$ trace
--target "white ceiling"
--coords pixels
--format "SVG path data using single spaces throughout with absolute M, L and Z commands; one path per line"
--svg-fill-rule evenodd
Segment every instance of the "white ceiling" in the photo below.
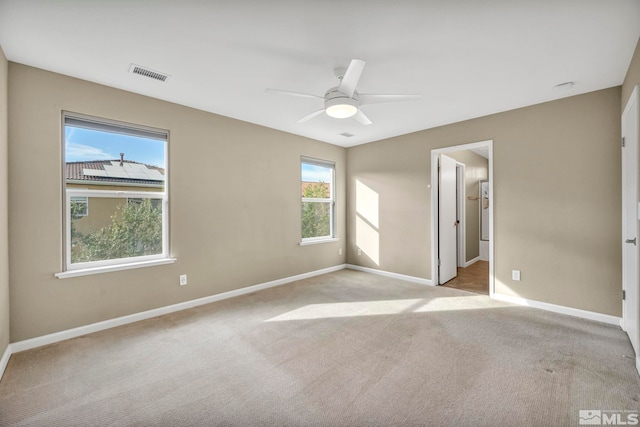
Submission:
M 350 146 L 622 84 L 640 33 L 640 0 L 386 0 L 268 0 L 201 1 L 193 0 L 0 0 L 0 44 L 9 60 L 173 102 L 342 146 Z M 322 95 L 337 82 L 332 69 L 347 66 L 353 57 L 367 62 L 357 90 L 362 93 L 422 94 L 420 101 L 369 105 L 361 107 L 374 123 L 366 127 L 351 119 L 333 119 L 323 115 L 299 125 L 296 120 L 322 107 L 322 101 L 264 92 L 267 87 Z M 127 72 L 133 63 L 172 75 L 164 84 Z M 555 85 L 569 81 L 576 82 L 570 90 L 553 90 Z M 346 132 L 355 136 L 347 138 L 338 134 Z

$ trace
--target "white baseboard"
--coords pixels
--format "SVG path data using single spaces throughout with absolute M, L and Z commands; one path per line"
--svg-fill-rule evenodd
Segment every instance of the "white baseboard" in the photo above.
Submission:
M 622 318 L 614 316 L 558 305 L 507 295 L 494 293 L 492 298 L 498 300 L 508 302 L 519 305 L 541 309 L 553 312 L 587 319 L 609 324 L 613 325 L 620 326 Z
M 346 268 L 360 271 L 393 278 L 407 281 L 425 285 L 433 285 L 432 280 L 405 275 L 397 273 L 394 273 L 376 269 L 369 268 L 351 264 L 347 264 Z
M 10 344 L 11 350 L 9 354 L 27 350 L 100 331 L 147 319 L 227 299 L 265 289 L 336 271 L 346 268 L 345 264 L 297 275 L 247 287 L 214 295 L 171 305 L 112 319 L 78 327 L 71 329 L 17 342 Z
M 4 352 L 3 356 L 0 360 L 0 381 L 2 378 L 9 360 L 12 353 L 12 348 L 11 344 L 9 344 Z
M 480 256 L 477 257 L 472 259 L 472 260 L 465 262 L 464 267 L 465 268 L 466 268 L 481 260 Z
M 619 317 L 563 306 L 517 297 L 495 293 L 491 297 L 497 300 L 508 302 L 519 305 L 531 307 L 553 312 L 587 319 L 609 324 L 620 326 L 622 319 Z M 395 273 L 360 266 L 347 263 L 346 268 L 384 276 L 412 282 L 427 285 L 433 285 L 431 280 Z M 481 260 L 479 256 L 468 263 L 474 263 Z

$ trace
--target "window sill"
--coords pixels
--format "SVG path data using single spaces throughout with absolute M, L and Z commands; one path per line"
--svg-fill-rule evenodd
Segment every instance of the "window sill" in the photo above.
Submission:
M 156 260 L 136 262 L 131 263 L 97 267 L 83 269 L 71 270 L 66 271 L 54 274 L 59 279 L 63 279 L 67 278 L 111 272 L 132 269 L 162 265 L 175 263 L 178 260 L 174 258 L 165 258 Z
M 321 239 L 318 239 L 301 241 L 298 245 L 303 246 L 312 245 L 325 243 L 336 242 L 340 240 L 339 238 L 325 238 Z

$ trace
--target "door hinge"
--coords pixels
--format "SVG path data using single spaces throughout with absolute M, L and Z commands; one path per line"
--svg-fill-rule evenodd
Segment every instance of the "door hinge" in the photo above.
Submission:
M 441 261 L 439 258 L 437 261 L 437 265 L 440 266 L 441 265 Z
M 626 300 L 626 292 L 624 289 L 622 292 L 622 299 L 623 301 Z
M 622 147 L 625 147 L 626 143 L 625 142 L 625 137 L 622 137 L 621 142 Z

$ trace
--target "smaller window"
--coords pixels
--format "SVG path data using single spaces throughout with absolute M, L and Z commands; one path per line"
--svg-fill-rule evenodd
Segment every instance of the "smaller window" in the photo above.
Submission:
M 70 198 L 71 208 L 71 217 L 84 217 L 88 216 L 89 212 L 89 206 L 88 197 L 80 197 L 74 196 Z
M 301 200 L 302 208 L 301 227 L 302 241 L 309 241 L 333 238 L 335 234 L 334 212 L 335 206 L 334 188 L 335 164 L 327 161 L 302 157 L 301 162 Z

